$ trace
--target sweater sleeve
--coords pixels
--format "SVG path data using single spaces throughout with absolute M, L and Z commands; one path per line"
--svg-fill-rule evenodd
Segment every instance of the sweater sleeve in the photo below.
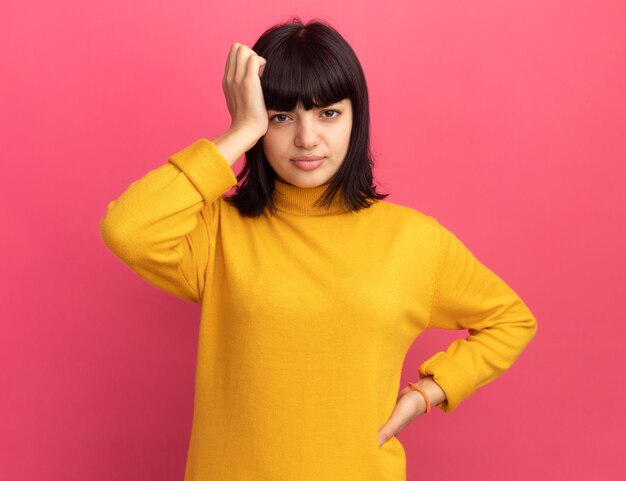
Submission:
M 219 212 L 217 199 L 237 183 L 237 179 L 231 167 L 218 150 L 213 142 L 206 139 L 200 139 L 169 157 L 167 162 L 130 184 L 117 199 L 109 202 L 105 216 L 99 221 L 100 232 L 105 245 L 137 274 L 153 285 L 180 298 L 201 304 L 210 250 L 214 241 Z
M 447 399 L 436 406 L 446 413 L 453 411 L 462 401 L 474 394 L 476 389 L 492 381 L 512 365 L 535 335 L 537 328 L 536 320 L 530 310 L 515 292 L 499 277 L 479 261 L 457 237 L 433 218 L 435 225 L 435 238 L 437 242 L 437 255 L 434 292 L 430 319 L 428 327 L 452 330 L 468 329 L 470 336 L 453 341 L 445 352 L 437 352 L 419 366 L 419 378 L 431 375 L 445 393 Z

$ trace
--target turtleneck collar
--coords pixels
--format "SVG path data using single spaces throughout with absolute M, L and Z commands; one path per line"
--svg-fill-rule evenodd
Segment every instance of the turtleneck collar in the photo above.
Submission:
M 343 201 L 342 189 L 339 190 L 328 207 L 316 205 L 312 205 L 323 196 L 325 191 L 329 184 L 323 184 L 317 187 L 305 188 L 286 183 L 275 178 L 274 185 L 274 197 L 276 208 L 281 211 L 293 214 L 308 216 L 314 216 L 343 213 L 349 210 L 344 206 Z

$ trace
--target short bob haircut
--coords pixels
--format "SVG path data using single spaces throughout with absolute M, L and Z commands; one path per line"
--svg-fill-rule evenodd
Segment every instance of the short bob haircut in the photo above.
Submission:
M 343 191 L 343 203 L 348 211 L 356 212 L 389 195 L 377 192 L 373 182 L 372 168 L 374 163 L 370 149 L 368 92 L 362 67 L 353 50 L 343 37 L 333 28 L 323 21 L 315 20 L 304 25 L 298 17 L 292 18 L 289 22 L 272 26 L 263 33 L 251 49 L 266 60 L 261 83 L 266 108 L 281 111 L 292 111 L 300 100 L 307 111 L 314 107 L 322 108 L 347 98 L 352 102 L 353 120 L 350 140 L 346 156 L 339 169 L 331 178 L 323 195 L 316 201 L 316 205 L 328 207 L 339 190 Z M 223 199 L 236 207 L 242 216 L 253 217 L 261 216 L 266 206 L 273 215 L 276 209 L 273 193 L 276 174 L 264 155 L 262 138 L 245 153 L 245 163 L 236 180 L 245 180 L 236 186 L 236 193 Z

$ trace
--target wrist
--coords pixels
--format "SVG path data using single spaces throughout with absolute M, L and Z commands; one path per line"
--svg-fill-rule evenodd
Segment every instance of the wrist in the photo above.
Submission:
M 446 400 L 446 396 L 443 390 L 435 381 L 432 375 L 428 376 L 424 376 L 414 383 L 422 389 L 426 394 L 429 398 L 431 407 L 436 406 Z
M 249 124 L 237 123 L 239 124 L 231 124 L 230 128 L 228 129 L 227 134 L 239 136 L 248 139 L 251 147 L 267 132 L 260 130 L 260 129 Z
M 417 383 L 409 383 L 409 387 L 414 394 L 416 400 L 418 404 L 418 408 L 417 413 L 422 414 L 429 413 L 431 409 L 432 404 L 428 395 L 422 387 Z
M 256 144 L 260 136 L 251 129 L 243 127 L 234 127 L 225 132 L 221 135 L 213 140 L 214 144 L 231 167 L 246 152 Z

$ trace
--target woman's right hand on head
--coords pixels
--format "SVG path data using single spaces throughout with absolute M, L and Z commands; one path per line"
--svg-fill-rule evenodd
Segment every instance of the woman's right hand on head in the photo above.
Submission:
M 268 114 L 266 109 L 260 80 L 266 61 L 263 57 L 259 56 L 250 48 L 243 44 L 235 42 L 231 47 L 227 58 L 222 86 L 231 118 L 230 130 L 246 130 L 255 134 L 259 138 L 266 134 L 269 125 Z

